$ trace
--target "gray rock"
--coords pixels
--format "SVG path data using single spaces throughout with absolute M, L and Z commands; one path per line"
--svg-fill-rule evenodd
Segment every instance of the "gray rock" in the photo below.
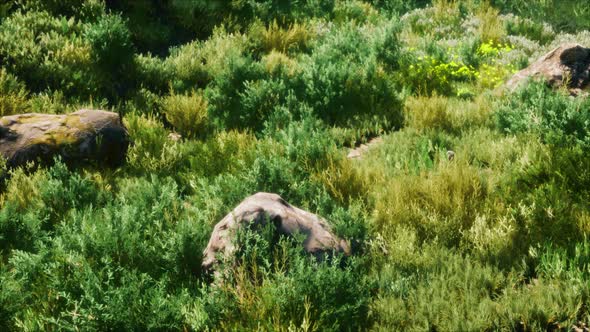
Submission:
M 263 226 L 269 221 L 274 223 L 278 232 L 285 235 L 300 233 L 306 237 L 302 245 L 307 252 L 319 257 L 326 253 L 334 251 L 350 255 L 350 247 L 346 242 L 333 234 L 327 222 L 316 215 L 292 206 L 276 194 L 261 192 L 248 197 L 237 206 L 232 212 L 227 215 L 215 226 L 209 242 L 203 254 L 204 258 L 202 266 L 206 271 L 214 270 L 220 256 L 227 261 L 231 259 L 236 250 L 234 240 L 237 229 L 254 226 Z
M 533 64 L 517 73 L 506 83 L 506 87 L 512 91 L 525 84 L 531 79 L 539 78 L 543 79 L 550 85 L 555 88 L 563 87 L 565 83 L 571 93 L 575 95 L 579 94 L 590 87 L 590 49 L 577 44 L 565 44 L 553 50 L 542 57 Z
M 455 152 L 451 150 L 448 150 L 447 153 L 447 159 L 450 161 L 454 160 L 455 156 Z
M 73 113 L 60 115 L 41 114 L 33 113 L 7 116 L 0 118 L 0 154 L 6 159 L 8 168 L 19 166 L 31 161 L 46 162 L 51 162 L 55 156 L 61 156 L 65 162 L 74 162 L 88 160 L 94 160 L 102 164 L 110 166 L 118 166 L 124 162 L 129 144 L 128 134 L 117 113 L 94 110 L 81 110 Z

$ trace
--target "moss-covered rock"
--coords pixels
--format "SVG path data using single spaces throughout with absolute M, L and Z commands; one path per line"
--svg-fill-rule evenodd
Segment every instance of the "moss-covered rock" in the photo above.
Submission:
M 59 155 L 65 161 L 70 163 L 93 160 L 100 164 L 112 167 L 120 165 L 124 162 L 129 143 L 128 134 L 117 113 L 95 110 L 88 110 L 84 109 L 70 114 L 58 115 L 40 114 L 32 113 L 8 116 L 0 118 L 0 152 L 7 161 L 7 167 L 16 167 L 31 161 L 44 162 L 51 162 L 54 157 Z

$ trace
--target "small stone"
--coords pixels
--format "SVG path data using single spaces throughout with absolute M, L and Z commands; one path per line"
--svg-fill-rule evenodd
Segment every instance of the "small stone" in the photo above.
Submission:
M 351 150 L 347 156 L 347 158 L 352 159 L 361 157 L 361 152 L 362 151 L 354 149 L 356 150 Z
M 168 139 L 174 142 L 177 142 L 181 140 L 182 136 L 180 134 L 173 132 L 172 132 L 168 135 Z
M 455 156 L 455 152 L 451 150 L 448 150 L 447 153 L 447 159 L 450 161 L 454 160 Z

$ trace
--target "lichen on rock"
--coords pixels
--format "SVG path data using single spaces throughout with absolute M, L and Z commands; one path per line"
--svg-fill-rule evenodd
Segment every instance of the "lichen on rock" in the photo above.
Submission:
M 84 109 L 73 113 L 61 115 L 40 114 L 32 113 L 8 116 L 0 118 L 0 153 L 7 161 L 7 167 L 17 167 L 33 161 L 42 162 L 51 162 L 55 156 L 59 156 L 67 162 L 73 162 L 93 160 L 101 164 L 109 166 L 118 166 L 124 162 L 129 143 L 128 134 L 116 113 L 97 110 L 90 110 Z

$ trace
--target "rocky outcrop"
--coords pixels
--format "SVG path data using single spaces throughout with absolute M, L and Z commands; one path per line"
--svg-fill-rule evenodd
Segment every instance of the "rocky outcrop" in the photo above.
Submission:
M 213 269 L 217 262 L 218 257 L 230 260 L 236 249 L 234 239 L 237 230 L 241 228 L 259 229 L 268 222 L 273 222 L 279 234 L 290 235 L 301 233 L 306 237 L 302 245 L 307 252 L 320 257 L 325 253 L 336 251 L 349 255 L 350 251 L 349 245 L 343 240 L 334 235 L 326 221 L 316 215 L 290 205 L 278 195 L 270 193 L 258 193 L 248 197 L 243 201 L 230 213 L 226 216 L 215 226 L 209 242 L 204 252 L 203 268 L 209 271 Z
M 585 90 L 590 89 L 590 48 L 586 48 L 578 44 L 565 44 L 553 50 L 528 67 L 515 74 L 507 83 L 507 87 L 512 91 L 526 83 L 531 78 L 539 78 L 543 79 L 550 85 L 556 88 L 562 87 L 565 83 L 572 94 L 576 95 Z
M 129 143 L 127 132 L 116 113 L 96 110 L 81 110 L 73 113 L 61 115 L 40 114 L 32 113 L 8 116 L 0 118 L 0 153 L 6 159 L 8 168 L 17 167 L 31 161 L 44 162 L 51 162 L 55 156 L 61 156 L 64 161 L 71 162 L 93 160 L 102 165 L 117 166 L 124 162 Z

